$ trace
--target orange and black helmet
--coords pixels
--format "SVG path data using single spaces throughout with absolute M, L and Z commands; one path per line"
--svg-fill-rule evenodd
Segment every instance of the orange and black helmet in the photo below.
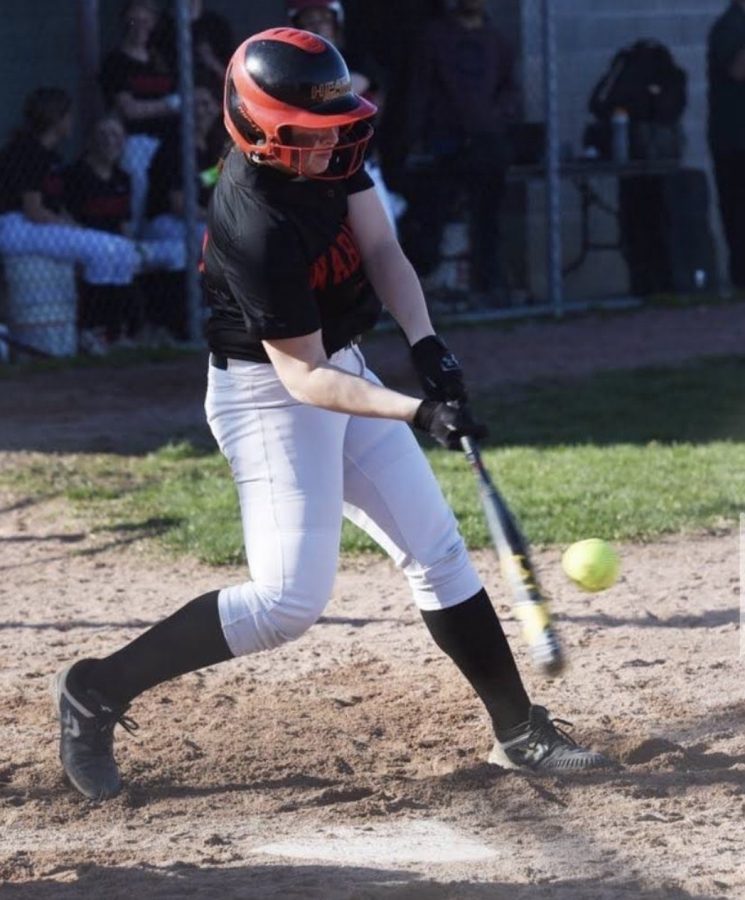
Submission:
M 249 38 L 237 48 L 227 67 L 224 101 L 225 126 L 238 148 L 253 157 L 268 161 L 276 161 L 301 174 L 305 174 L 305 161 L 311 149 L 292 145 L 289 129 L 296 127 L 316 130 L 339 128 L 339 136 L 331 162 L 323 175 L 311 176 L 330 179 L 346 177 L 361 166 L 373 130 L 368 120 L 376 113 L 376 107 L 352 91 L 350 75 L 344 59 L 336 48 L 322 37 L 300 30 L 285 27 L 266 30 Z

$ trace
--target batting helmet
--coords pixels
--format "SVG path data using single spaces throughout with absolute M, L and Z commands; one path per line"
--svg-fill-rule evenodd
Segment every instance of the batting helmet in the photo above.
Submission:
M 294 26 L 298 26 L 297 17 L 307 9 L 319 8 L 331 10 L 335 17 L 337 28 L 343 28 L 344 24 L 344 8 L 339 0 L 287 0 L 287 13 L 289 20 Z
M 292 28 L 272 28 L 250 37 L 238 47 L 227 67 L 224 100 L 224 119 L 226 128 L 237 146 L 245 153 L 267 161 L 277 161 L 300 174 L 329 179 L 345 178 L 360 167 L 373 130 L 368 121 L 376 112 L 376 107 L 352 91 L 350 75 L 342 56 L 331 43 L 319 36 Z M 339 128 L 339 137 L 325 173 L 312 175 L 304 169 L 308 156 L 314 150 L 292 144 L 290 131 L 293 127 L 318 130 Z

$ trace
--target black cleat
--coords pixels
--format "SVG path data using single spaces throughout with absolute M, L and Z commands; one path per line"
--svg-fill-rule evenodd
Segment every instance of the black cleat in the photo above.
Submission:
M 117 722 L 132 734 L 137 728 L 137 724 L 124 715 L 129 706 L 109 701 L 96 690 L 83 687 L 75 676 L 76 663 L 56 675 L 52 684 L 53 699 L 60 723 L 60 757 L 65 772 L 72 785 L 88 799 L 99 801 L 115 796 L 121 788 L 121 779 L 113 754 L 113 731 Z
M 543 774 L 558 774 L 593 769 L 607 769 L 615 767 L 613 762 L 601 753 L 581 747 L 565 732 L 558 725 L 572 726 L 569 722 L 559 719 L 550 719 L 548 712 L 544 707 L 535 705 L 530 708 L 529 721 L 516 729 L 514 736 L 502 741 L 496 740 L 487 762 L 509 769 L 515 769 Z

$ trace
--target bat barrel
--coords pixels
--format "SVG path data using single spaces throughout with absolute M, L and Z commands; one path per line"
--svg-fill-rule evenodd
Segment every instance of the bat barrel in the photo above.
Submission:
M 528 647 L 533 665 L 546 675 L 553 676 L 561 672 L 565 664 L 564 656 L 552 623 L 547 601 L 540 590 L 530 558 L 528 546 L 514 517 L 492 481 L 482 461 L 476 441 L 464 435 L 460 440 L 462 448 L 477 477 L 482 504 L 494 547 L 499 560 L 504 582 L 511 595 L 513 611 L 520 622 L 523 635 Z

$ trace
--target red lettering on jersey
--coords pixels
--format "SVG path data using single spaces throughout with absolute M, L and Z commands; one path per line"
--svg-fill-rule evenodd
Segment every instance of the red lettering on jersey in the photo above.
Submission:
M 330 278 L 335 286 L 352 277 L 361 264 L 361 253 L 349 226 L 343 225 L 331 244 L 326 251 L 313 262 L 310 269 L 309 281 L 311 290 L 325 290 L 329 285 Z
M 325 255 L 316 259 L 312 265 L 310 279 L 310 286 L 312 290 L 319 289 L 324 289 L 328 284 L 328 259 Z
M 332 246 L 329 251 L 333 273 L 333 283 L 338 284 L 349 277 L 352 271 L 346 264 L 341 253 L 339 251 L 336 246 Z
M 349 229 L 344 226 L 337 238 L 337 243 L 345 253 L 350 267 L 353 271 L 358 268 L 361 260 L 360 252 Z

